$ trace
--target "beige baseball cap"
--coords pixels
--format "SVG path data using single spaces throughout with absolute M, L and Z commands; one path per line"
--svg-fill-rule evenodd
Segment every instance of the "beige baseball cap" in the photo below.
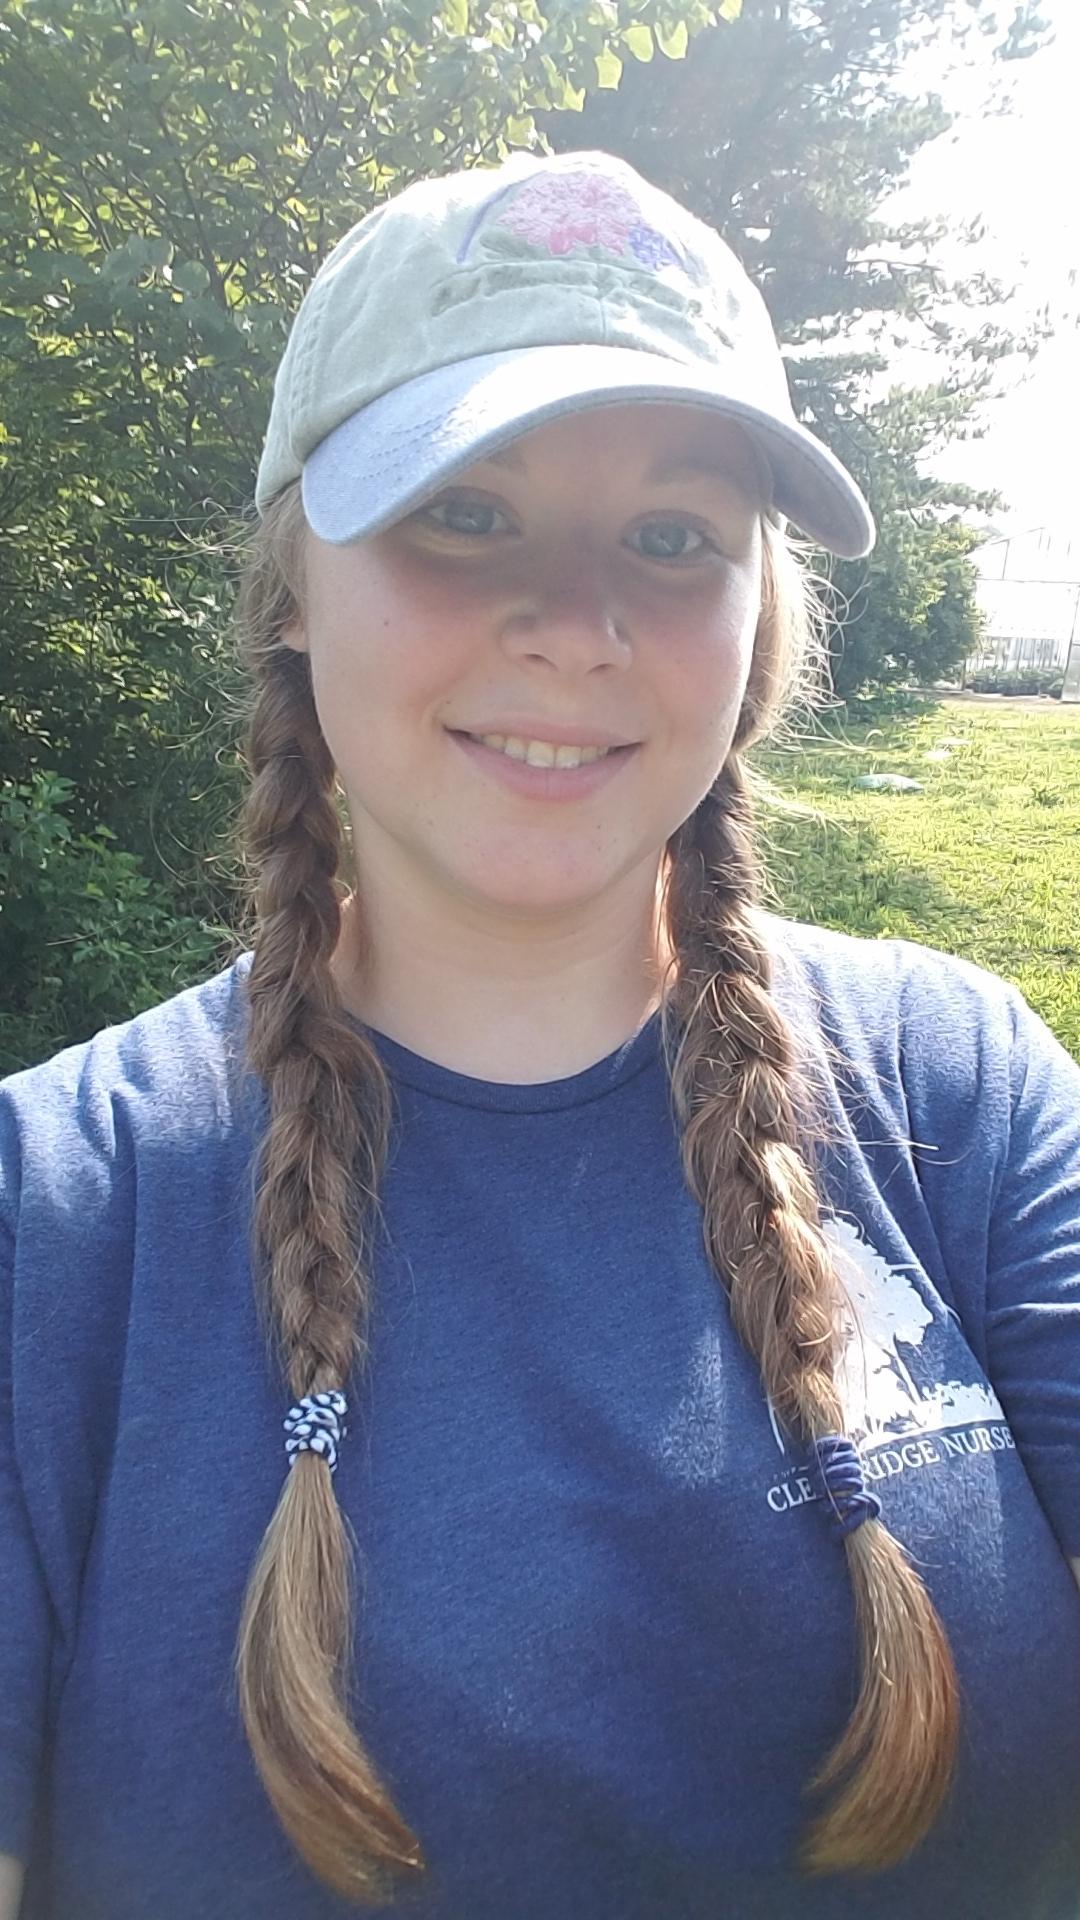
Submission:
M 772 478 L 772 507 L 824 547 L 843 557 L 861 557 L 874 545 L 874 522 L 862 493 L 843 465 L 795 416 L 782 357 L 763 299 L 721 236 L 621 160 L 598 151 L 549 158 L 518 154 L 497 168 L 476 168 L 418 182 L 369 214 L 344 236 L 319 269 L 298 311 L 276 380 L 255 497 L 260 513 L 286 485 L 300 477 L 307 521 L 320 538 L 342 545 L 382 530 L 424 503 L 456 474 L 546 421 L 591 408 L 634 402 L 683 403 L 739 423 L 761 454 Z

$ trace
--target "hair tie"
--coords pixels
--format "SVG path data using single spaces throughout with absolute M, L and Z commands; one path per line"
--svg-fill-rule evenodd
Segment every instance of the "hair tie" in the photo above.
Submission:
M 829 1504 L 835 1529 L 840 1538 L 846 1537 L 867 1520 L 881 1516 L 881 1502 L 877 1495 L 867 1489 L 860 1455 L 852 1441 L 844 1434 L 829 1434 L 814 1441 L 818 1480 L 823 1499 Z
M 306 1395 L 291 1408 L 283 1423 L 287 1437 L 285 1443 L 290 1471 L 301 1451 L 311 1451 L 325 1460 L 332 1474 L 336 1470 L 339 1447 L 347 1432 L 343 1422 L 348 1407 L 344 1394 L 335 1389 Z

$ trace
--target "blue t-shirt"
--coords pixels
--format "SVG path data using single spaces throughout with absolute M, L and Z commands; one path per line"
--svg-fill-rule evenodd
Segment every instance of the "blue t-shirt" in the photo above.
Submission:
M 1080 1597 L 1064 1556 L 1080 1554 L 1080 1073 L 1013 989 L 967 965 L 920 949 L 770 921 L 785 1003 L 810 1037 L 824 1085 L 829 1228 L 857 1320 L 842 1378 L 847 1417 L 890 1527 L 916 1559 L 950 1634 L 964 1699 L 960 1770 L 949 1809 L 909 1863 L 870 1879 L 801 1880 L 792 1868 L 808 1780 L 847 1723 L 856 1684 L 847 1568 L 794 1445 L 774 1419 L 703 1252 L 698 1209 L 683 1185 L 655 1018 L 615 1055 L 553 1084 L 497 1085 L 442 1068 L 380 1038 L 399 1108 L 383 1202 L 369 1368 L 351 1387 L 349 1431 L 334 1485 L 358 1540 L 356 1716 L 378 1767 L 426 1850 L 428 1881 L 402 1908 L 422 1920 L 868 1920 L 1072 1920 L 1080 1910 Z M 4 1176 L 0 1342 L 0 1847 L 30 1858 L 26 1911 L 39 1920 L 337 1920 L 350 1910 L 313 1880 L 279 1831 L 246 1748 L 230 1676 L 241 1596 L 283 1478 L 285 1389 L 269 1364 L 248 1267 L 249 1163 L 262 1094 L 242 1065 L 246 957 L 212 980 L 2 1086 L 0 1160 Z

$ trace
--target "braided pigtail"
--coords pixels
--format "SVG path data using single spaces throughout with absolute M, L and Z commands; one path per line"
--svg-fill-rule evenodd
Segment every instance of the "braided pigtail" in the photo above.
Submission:
M 256 929 L 249 981 L 248 1061 L 267 1089 L 268 1122 L 256 1165 L 253 1225 L 257 1266 L 265 1282 L 263 1298 L 293 1398 L 342 1388 L 363 1351 L 372 1219 L 389 1130 L 389 1089 L 381 1063 L 368 1041 L 342 1017 L 329 965 L 341 928 L 337 877 L 342 846 L 333 766 L 317 720 L 307 658 L 283 644 L 280 630 L 295 611 L 301 515 L 295 488 L 266 517 L 242 585 L 237 618 L 242 653 L 254 686 L 247 750 L 251 782 L 242 824 L 252 873 Z M 348 1717 L 353 1584 L 351 1546 L 327 1461 L 310 1449 L 295 1456 L 250 1577 L 238 1638 L 237 1673 L 241 1711 L 256 1765 L 281 1824 L 314 1874 L 348 1899 L 363 1903 L 388 1900 L 395 1876 L 422 1865 L 418 1842 L 391 1802 Z
M 389 1087 L 376 1053 L 341 1014 L 329 964 L 340 932 L 340 833 L 333 766 L 316 718 L 307 659 L 284 644 L 283 632 L 301 604 L 302 511 L 293 487 L 266 513 L 245 566 L 238 616 L 242 652 L 256 691 L 247 741 L 252 784 L 244 818 L 256 917 L 250 996 L 249 1060 L 268 1092 L 269 1120 L 257 1162 L 253 1229 L 265 1300 L 293 1397 L 342 1388 L 364 1351 L 373 1219 L 389 1130 Z M 843 1428 L 837 1387 L 841 1293 L 820 1224 L 814 1180 L 799 1148 L 807 1130 L 794 1041 L 771 995 L 768 954 L 754 917 L 757 876 L 742 747 L 768 725 L 813 641 L 808 584 L 781 532 L 764 524 L 762 609 L 747 695 L 734 749 L 716 785 L 668 846 L 664 919 L 675 982 L 663 1016 L 687 1179 L 702 1207 L 707 1250 L 730 1289 L 733 1324 L 756 1359 L 777 1415 L 809 1443 Z M 245 1599 L 236 1657 L 241 1708 L 255 1762 L 280 1822 L 315 1875 L 355 1904 L 379 1904 L 424 1866 L 417 1840 L 392 1803 L 349 1719 L 352 1557 L 328 1462 L 310 1450 L 297 1455 L 262 1544 Z M 882 1868 L 904 1857 L 931 1825 L 948 1785 L 956 1742 L 957 1688 L 945 1636 L 923 1585 L 900 1545 L 872 1518 L 844 1539 L 856 1604 L 862 1685 L 850 1724 L 810 1785 L 838 1792 L 808 1831 L 802 1861 L 810 1872 Z
M 666 898 L 667 928 L 677 978 L 665 1011 L 665 1029 L 686 1177 L 703 1210 L 705 1240 L 711 1260 L 727 1283 L 734 1329 L 760 1365 L 763 1386 L 779 1419 L 809 1444 L 844 1429 L 837 1385 L 842 1295 L 821 1225 L 814 1178 L 802 1153 L 807 1114 L 792 1032 L 771 994 L 769 955 L 753 914 L 759 888 L 751 805 L 740 753 L 734 749 L 715 785 L 670 843 Z M 904 1550 L 877 1518 L 868 1518 L 843 1539 L 856 1603 L 860 1688 L 854 1712 L 840 1741 L 809 1785 L 811 1790 L 839 1789 L 804 1837 L 801 1865 L 811 1873 L 881 1869 L 905 1858 L 932 1825 L 949 1785 L 957 1740 L 958 1690 L 946 1636 L 926 1589 Z

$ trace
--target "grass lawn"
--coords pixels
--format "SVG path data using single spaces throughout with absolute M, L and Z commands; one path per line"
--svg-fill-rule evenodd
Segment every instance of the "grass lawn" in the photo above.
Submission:
M 770 848 L 774 905 L 788 915 L 871 937 L 898 935 L 961 955 L 1015 982 L 1069 1050 L 1080 1060 L 1080 706 L 982 704 L 930 699 L 895 717 L 821 722 L 812 737 L 757 752 L 756 763 L 782 798 L 814 811 L 808 816 L 766 809 L 762 821 Z M 922 793 L 857 790 L 852 784 L 861 773 L 902 773 L 923 783 Z

